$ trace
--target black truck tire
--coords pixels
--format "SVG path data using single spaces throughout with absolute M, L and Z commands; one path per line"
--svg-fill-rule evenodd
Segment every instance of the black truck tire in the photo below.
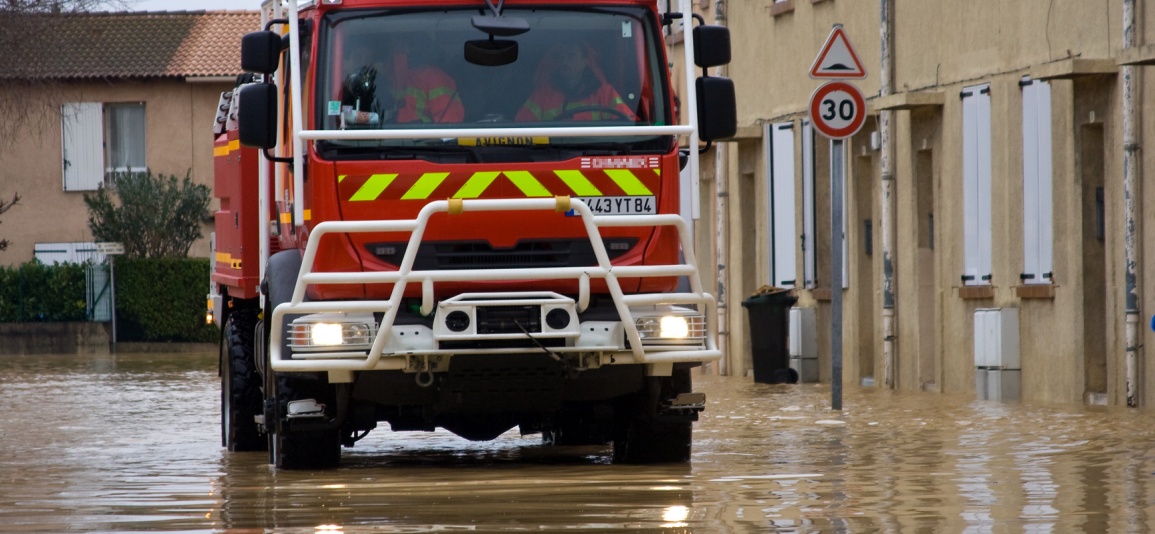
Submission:
M 261 389 L 261 377 L 256 369 L 254 339 L 258 313 L 252 309 L 238 309 L 229 314 L 222 336 L 221 347 L 221 419 L 222 445 L 230 451 L 264 451 L 267 447 L 267 440 L 259 431 L 255 418 L 263 413 L 263 397 Z
M 691 391 L 689 369 L 675 369 L 671 377 L 647 377 L 646 386 L 641 393 L 625 398 L 621 405 L 622 411 L 614 437 L 612 462 L 616 464 L 686 463 L 690 460 L 692 437 L 692 421 L 688 419 L 670 419 L 662 417 L 657 414 L 660 400 Z
M 286 420 L 282 418 L 277 421 L 274 436 L 271 441 L 273 462 L 276 468 L 290 470 L 331 469 L 339 466 L 341 453 L 341 427 L 301 430 L 289 429 Z M 286 377 L 282 376 L 277 379 L 277 403 L 280 413 L 287 413 L 287 403 L 291 400 L 312 398 L 332 409 L 335 400 L 332 396 L 333 387 L 325 381 Z
M 334 410 L 335 404 L 334 387 L 328 383 L 323 374 L 319 376 L 300 373 L 271 373 L 266 382 L 267 405 L 272 408 L 272 413 L 265 414 L 269 424 L 268 444 L 270 460 L 277 468 L 291 470 L 302 469 L 329 469 L 339 466 L 341 447 L 341 428 L 294 429 L 287 419 L 289 401 L 312 398 L 327 406 L 327 412 Z M 267 328 L 271 324 L 272 312 L 278 305 L 290 301 L 300 269 L 302 257 L 298 250 L 287 250 L 271 256 L 266 271 L 266 288 L 268 303 L 265 319 Z M 287 323 L 294 317 L 286 315 L 286 324 L 282 326 L 282 340 L 287 330 Z

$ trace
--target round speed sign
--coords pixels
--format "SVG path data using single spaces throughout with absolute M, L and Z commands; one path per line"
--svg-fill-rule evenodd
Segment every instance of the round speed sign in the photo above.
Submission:
M 859 89 L 850 83 L 839 81 L 832 81 L 819 86 L 812 95 L 809 106 L 809 116 L 816 129 L 830 139 L 844 139 L 852 136 L 860 130 L 865 121 L 866 111 L 865 100 Z

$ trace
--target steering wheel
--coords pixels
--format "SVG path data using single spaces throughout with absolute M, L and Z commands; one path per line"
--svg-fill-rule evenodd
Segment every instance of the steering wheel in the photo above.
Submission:
M 615 108 L 595 105 L 589 106 L 582 106 L 563 110 L 553 119 L 560 120 L 572 119 L 576 115 L 582 113 L 607 113 L 626 121 L 633 121 L 633 119 L 620 110 Z

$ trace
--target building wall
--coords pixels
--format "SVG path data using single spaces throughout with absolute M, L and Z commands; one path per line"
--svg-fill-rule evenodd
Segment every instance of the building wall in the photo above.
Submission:
M 751 232 L 754 238 L 742 241 L 726 278 L 743 291 L 768 282 L 769 230 L 766 226 L 766 159 L 762 146 L 763 124 L 793 121 L 798 133 L 811 92 L 821 83 L 807 74 L 833 24 L 840 22 L 867 70 L 867 79 L 856 81 L 872 108 L 862 131 L 848 141 L 847 196 L 849 283 L 843 294 L 843 377 L 846 384 L 883 383 L 881 188 L 880 153 L 872 141 L 882 107 L 892 107 L 892 165 L 895 176 L 895 388 L 949 392 L 975 392 L 974 311 L 980 308 L 1018 308 L 1023 399 L 1030 402 L 1126 402 L 1124 218 L 1121 69 L 1114 62 L 1122 53 L 1122 2 L 1016 2 L 981 10 L 973 4 L 932 0 L 895 0 L 893 15 L 893 92 L 901 100 L 880 98 L 880 2 L 794 0 L 790 2 L 726 2 L 726 21 L 732 32 L 734 58 L 729 71 L 737 86 L 740 138 L 731 144 L 730 183 L 755 201 L 730 202 L 730 233 Z M 1051 88 L 1053 283 L 1042 289 L 1025 287 L 1019 276 L 1024 270 L 1023 101 L 1019 80 L 1047 78 Z M 962 89 L 982 82 L 991 84 L 991 283 L 988 292 L 964 289 Z M 815 144 L 819 285 L 799 289 L 799 306 L 817 308 L 821 377 L 830 380 L 829 193 L 828 145 L 820 137 Z M 1139 188 L 1137 195 L 1141 344 L 1153 342 L 1148 322 L 1155 268 L 1142 261 L 1143 250 L 1155 243 L 1143 230 L 1155 214 L 1155 188 Z M 1142 95 L 1155 78 L 1152 67 L 1137 67 L 1141 140 L 1155 135 L 1155 116 Z M 1138 45 L 1155 42 L 1155 13 L 1138 0 Z M 1144 373 L 1143 350 L 1139 348 L 1139 403 L 1155 401 L 1155 373 Z M 1155 170 L 1155 155 L 1141 149 L 1138 182 Z M 729 323 L 736 330 L 745 316 L 732 305 Z M 748 368 L 749 357 L 734 355 L 736 375 Z M 801 161 L 800 133 L 795 135 L 796 163 Z M 796 186 L 800 191 L 802 166 L 796 164 Z M 867 253 L 867 220 L 870 224 L 872 250 Z M 938 96 L 929 104 L 917 97 Z M 748 350 L 748 342 L 731 349 Z
M 21 196 L 21 202 L 1 217 L 0 234 L 11 242 L 10 248 L 0 255 L 0 264 L 10 265 L 30 261 L 35 243 L 92 241 L 82 191 L 64 192 L 62 185 L 62 141 L 60 104 L 74 102 L 145 102 L 146 164 L 154 174 L 175 175 L 181 179 L 188 173 L 196 183 L 212 186 L 212 126 L 220 93 L 231 88 L 231 83 L 166 80 L 132 81 L 110 80 L 86 83 L 65 84 L 59 87 L 59 102 L 34 109 L 27 125 L 11 144 L 0 150 L 0 193 L 8 198 L 15 192 Z M 201 231 L 205 236 L 190 249 L 190 256 L 205 257 L 209 255 L 208 235 L 212 231 L 210 220 Z

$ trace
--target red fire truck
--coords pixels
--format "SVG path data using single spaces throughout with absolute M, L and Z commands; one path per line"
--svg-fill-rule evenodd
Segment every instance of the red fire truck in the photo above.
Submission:
M 721 357 L 715 343 L 716 304 L 699 279 L 691 238 L 680 212 L 680 173 L 696 176 L 700 143 L 734 136 L 735 110 L 733 83 L 706 70 L 730 61 L 729 33 L 726 28 L 692 23 L 689 0 L 677 12 L 659 8 L 658 0 L 327 0 L 265 4 L 265 28 L 242 39 L 242 75 L 235 90 L 222 95 L 215 133 L 216 232 L 209 302 L 212 319 L 221 325 L 222 442 L 230 451 L 265 450 L 279 469 L 336 467 L 342 452 L 384 421 L 394 431 L 446 430 L 470 440 L 491 440 L 517 426 L 522 434 L 541 433 L 544 445 L 611 444 L 614 462 L 686 462 L 690 454 L 692 426 L 706 399 L 691 389 L 691 369 Z M 664 40 L 673 24 L 684 24 L 686 89 L 687 125 L 680 125 Z

